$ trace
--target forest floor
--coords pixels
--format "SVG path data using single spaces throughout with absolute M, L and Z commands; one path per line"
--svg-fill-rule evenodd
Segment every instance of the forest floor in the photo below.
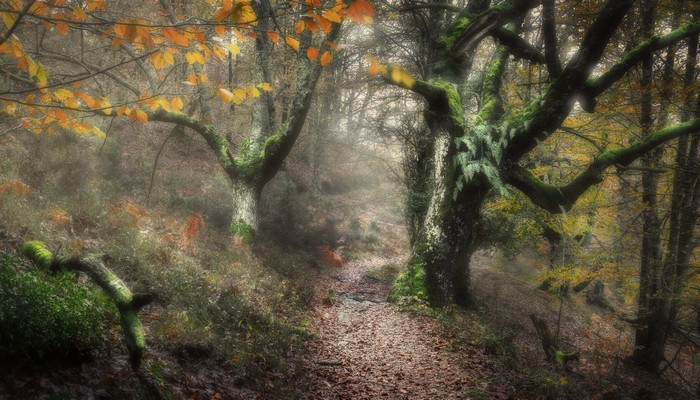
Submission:
M 505 398 L 512 389 L 500 363 L 477 347 L 471 347 L 469 352 L 456 353 L 450 349 L 451 343 L 435 320 L 400 310 L 398 306 L 386 301 L 389 289 L 388 284 L 372 275 L 387 265 L 401 265 L 401 259 L 374 258 L 352 262 L 321 277 L 317 287 L 317 295 L 312 314 L 318 337 L 311 345 L 309 365 L 310 375 L 309 398 L 322 399 L 448 399 L 467 398 L 471 394 L 489 398 Z
M 528 316 L 532 312 L 545 319 L 552 329 L 556 329 L 560 302 L 554 297 L 537 289 L 522 276 L 532 266 L 521 260 L 505 263 L 496 257 L 479 254 L 472 261 L 473 289 L 478 302 L 475 310 L 447 310 L 442 314 L 386 302 L 391 280 L 404 260 L 400 256 L 389 258 L 371 257 L 352 261 L 341 267 L 319 270 L 307 283 L 315 288 L 309 307 L 309 342 L 289 356 L 302 358 L 294 377 L 282 391 L 271 390 L 264 384 L 237 380 L 230 361 L 210 356 L 211 352 L 176 354 L 162 343 L 152 342 L 147 359 L 148 373 L 157 385 L 171 394 L 165 398 L 212 399 L 491 399 L 693 399 L 693 395 L 623 362 L 628 353 L 629 331 L 618 327 L 611 318 L 591 316 L 597 314 L 575 300 L 563 303 L 560 329 L 562 338 L 581 351 L 581 359 L 564 368 L 546 361 Z M 79 399 L 146 398 L 143 386 L 130 370 L 125 356 L 119 352 L 77 366 L 49 365 L 18 371 L 10 366 L 0 367 L 0 399 Z M 461 315 L 462 324 L 446 325 L 445 318 L 450 315 Z M 158 313 L 153 310 L 143 318 L 148 328 Z
M 317 399 L 497 399 L 515 398 L 692 399 L 692 395 L 626 363 L 625 358 L 629 354 L 630 330 L 620 327 L 616 317 L 606 318 L 604 312 L 573 299 L 560 303 L 556 297 L 536 289 L 523 275 L 532 269 L 527 258 L 506 262 L 480 253 L 472 261 L 473 288 L 477 303 L 475 311 L 452 310 L 471 326 L 448 327 L 435 315 L 427 316 L 386 301 L 391 281 L 381 278 L 381 271 L 403 263 L 401 258 L 373 258 L 355 261 L 321 274 L 317 283 L 311 313 L 316 336 L 310 345 L 306 367 L 309 371 L 304 398 Z M 553 330 L 560 329 L 562 341 L 581 351 L 581 359 L 561 368 L 546 361 L 534 328 L 529 319 L 530 313 L 544 318 Z M 560 305 L 562 316 L 557 324 Z

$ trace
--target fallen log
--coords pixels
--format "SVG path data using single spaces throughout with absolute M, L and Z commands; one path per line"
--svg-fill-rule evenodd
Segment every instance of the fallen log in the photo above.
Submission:
M 115 304 L 120 315 L 120 321 L 132 368 L 138 371 L 146 345 L 143 327 L 138 317 L 139 310 L 154 300 L 150 294 L 133 294 L 126 284 L 109 269 L 105 265 L 102 257 L 95 255 L 89 255 L 78 257 L 63 258 L 51 253 L 41 241 L 29 241 L 24 246 L 24 254 L 41 267 L 51 271 L 68 270 L 83 272 L 96 284 L 100 287 Z

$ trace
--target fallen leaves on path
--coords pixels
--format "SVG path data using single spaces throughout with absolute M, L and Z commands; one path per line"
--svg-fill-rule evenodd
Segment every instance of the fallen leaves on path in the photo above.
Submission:
M 334 301 L 318 301 L 313 312 L 314 324 L 319 331 L 317 340 L 311 343 L 311 358 L 308 362 L 311 373 L 311 386 L 308 394 L 309 398 L 328 399 L 456 399 L 479 395 L 491 398 L 507 398 L 508 387 L 497 378 L 497 362 L 476 347 L 457 352 L 451 351 L 450 344 L 433 321 L 401 311 L 394 305 L 383 301 L 388 291 L 386 285 L 367 277 L 366 272 L 382 263 L 400 262 L 400 260 L 374 260 L 352 263 L 322 279 L 319 288 L 319 298 L 330 293 Z

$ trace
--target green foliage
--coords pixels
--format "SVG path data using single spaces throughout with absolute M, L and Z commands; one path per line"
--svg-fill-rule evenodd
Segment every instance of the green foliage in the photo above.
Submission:
M 29 270 L 16 258 L 3 256 L 0 260 L 0 335 L 3 339 L 0 343 L 0 354 L 11 359 L 34 360 L 58 357 L 71 359 L 85 357 L 103 348 L 108 341 L 106 324 L 113 322 L 116 315 L 114 307 L 107 297 L 103 295 L 99 289 L 78 284 L 73 273 L 62 272 L 54 276 L 35 270 Z
M 395 302 L 406 297 L 423 301 L 427 300 L 426 272 L 423 263 L 413 263 L 406 266 L 406 267 L 397 277 L 391 289 L 389 296 L 389 300 Z
M 484 206 L 482 216 L 482 230 L 481 235 L 485 243 L 498 247 L 507 258 L 513 258 L 520 249 L 527 247 L 532 248 L 542 242 L 542 223 L 547 221 L 547 216 L 545 212 L 535 206 L 522 194 L 516 192 L 511 195 L 488 200 Z
M 496 133 L 499 130 L 489 125 L 479 125 L 466 134 L 460 137 L 455 139 L 458 151 L 454 159 L 454 166 L 462 172 L 459 179 L 456 183 L 456 187 L 453 196 L 455 199 L 463 188 L 465 183 L 469 182 L 476 177 L 480 176 L 486 179 L 493 188 L 497 190 L 499 194 L 505 195 L 507 191 L 504 184 L 501 180 L 498 171 L 498 167 L 501 161 L 502 151 L 505 146 L 506 142 L 502 140 L 498 140 Z
M 255 230 L 248 224 L 241 220 L 233 222 L 230 227 L 230 232 L 235 235 L 239 237 L 246 243 L 250 244 L 255 241 Z

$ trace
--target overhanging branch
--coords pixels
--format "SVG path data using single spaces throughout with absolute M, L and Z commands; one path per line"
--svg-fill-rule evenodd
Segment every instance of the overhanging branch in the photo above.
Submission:
M 594 79 L 589 79 L 582 91 L 583 95 L 589 98 L 595 98 L 617 81 L 623 77 L 629 70 L 641 61 L 643 57 L 651 53 L 670 46 L 690 36 L 700 33 L 700 20 L 699 20 L 677 29 L 665 35 L 659 36 L 655 36 L 646 40 L 637 46 L 625 55 L 620 62 L 616 64 L 606 72 Z
M 582 195 L 592 186 L 601 182 L 604 170 L 615 165 L 626 166 L 644 154 L 668 141 L 678 137 L 700 131 L 700 118 L 663 129 L 651 134 L 644 140 L 636 142 L 627 147 L 605 151 L 600 155 L 582 172 L 569 183 L 563 186 L 550 185 L 534 176 L 531 171 L 518 165 L 510 166 L 503 171 L 503 181 L 510 184 L 525 194 L 536 205 L 554 214 L 570 210 L 578 199 Z

